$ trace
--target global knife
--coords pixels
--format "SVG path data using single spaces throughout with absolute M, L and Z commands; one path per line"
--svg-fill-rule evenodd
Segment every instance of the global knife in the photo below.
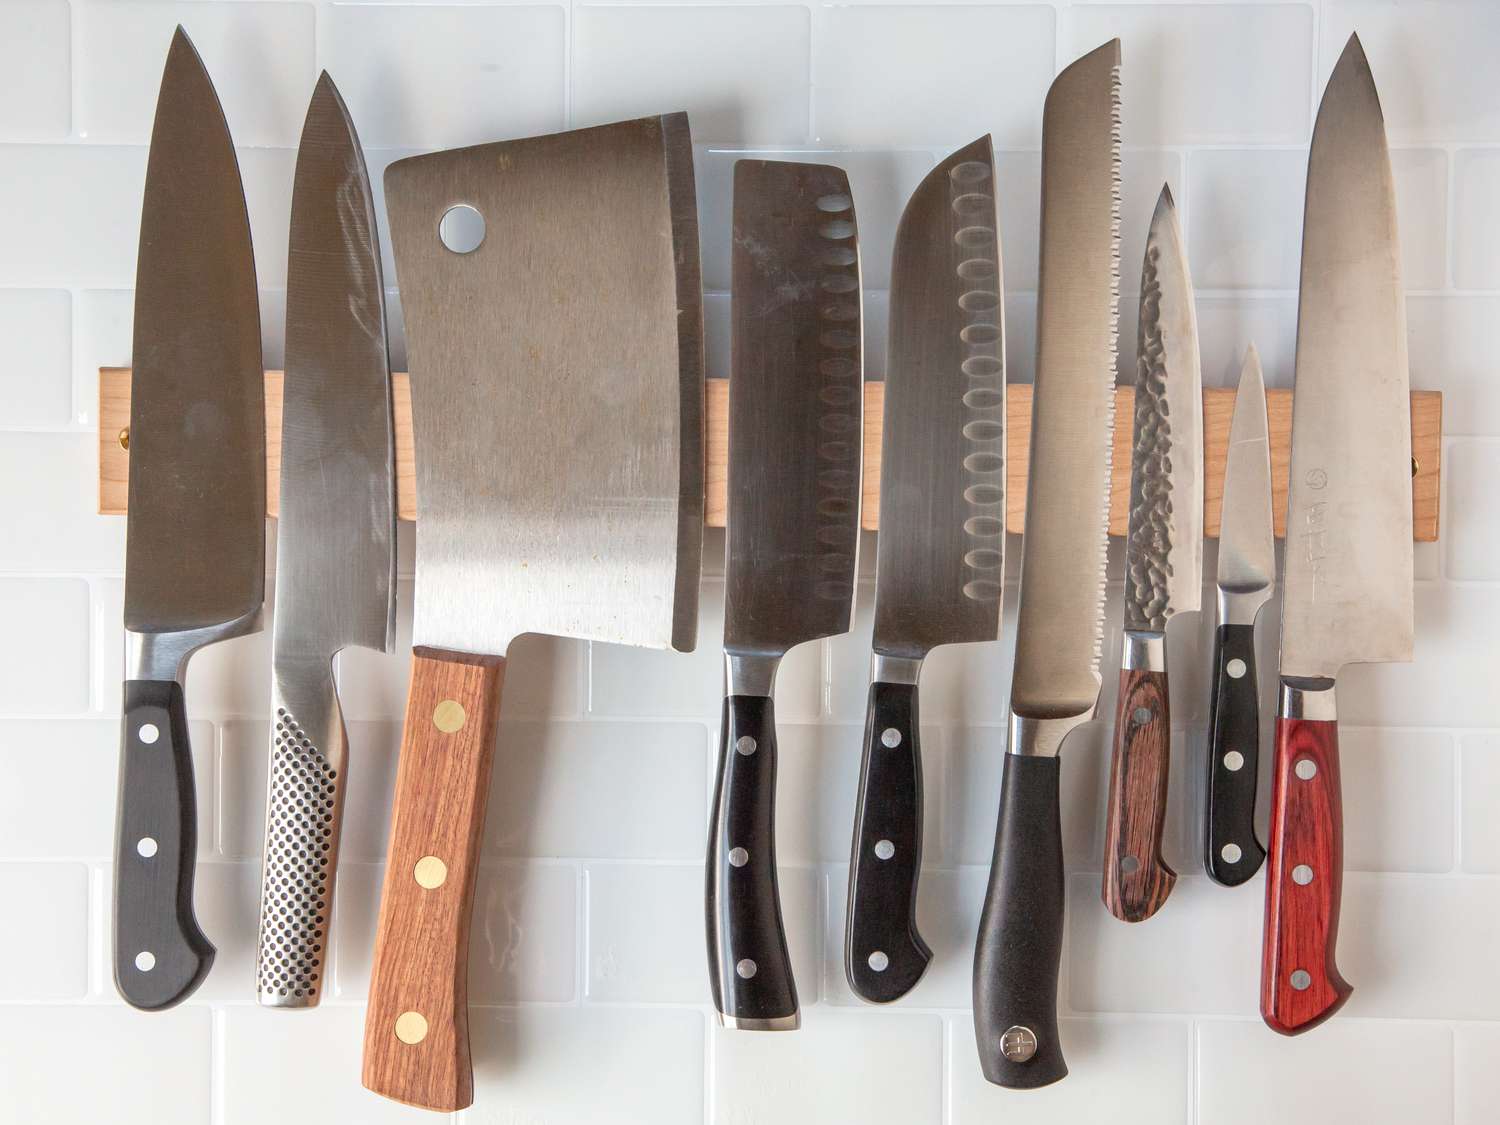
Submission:
M 710 977 L 715 1005 L 726 1028 L 790 1031 L 800 1024 L 797 996 L 782 923 L 774 845 L 776 746 L 772 693 L 779 660 L 793 645 L 846 631 L 851 624 L 861 475 L 862 375 L 860 266 L 854 206 L 845 172 L 831 166 L 744 159 L 735 165 L 732 230 L 732 371 L 730 383 L 725 619 L 726 691 L 706 866 L 706 918 Z
M 530 632 L 605 642 L 690 650 L 696 635 L 704 492 L 702 306 L 691 142 L 685 114 L 670 114 L 566 133 L 429 154 L 395 162 L 385 176 L 412 378 L 418 504 L 413 662 L 365 1026 L 363 1083 L 376 1093 L 422 1107 L 452 1112 L 473 1102 L 466 978 L 469 929 L 506 653 L 514 637 Z M 478 240 L 450 237 L 459 227 L 483 230 Z
M 915 906 L 922 845 L 922 777 L 919 744 L 918 681 L 924 657 L 937 645 L 995 640 L 999 636 L 1004 544 L 1004 370 L 1002 280 L 992 145 L 988 135 L 953 153 L 927 175 L 908 202 L 897 230 L 892 269 L 890 354 L 885 382 L 871 685 L 850 865 L 844 969 L 852 990 L 867 1001 L 888 1002 L 905 995 L 920 979 L 932 955 L 917 928 Z
M 193 903 L 197 817 L 183 685 L 188 659 L 200 647 L 260 628 L 264 586 L 265 450 L 264 394 L 257 289 L 248 221 L 234 148 L 214 88 L 193 45 L 179 26 L 169 48 L 154 121 L 145 184 L 135 297 L 124 616 L 127 647 L 115 860 L 113 958 L 117 990 L 135 1008 L 168 1008 L 191 994 L 208 974 L 216 950 L 197 924 Z
M 1252 345 L 1245 356 L 1232 418 L 1224 478 L 1217 574 L 1218 623 L 1214 645 L 1215 684 L 1211 698 L 1209 746 L 1205 766 L 1204 864 L 1209 876 L 1226 887 L 1242 884 L 1253 876 L 1266 856 L 1253 825 L 1259 774 L 1259 699 L 1253 633 L 1258 612 L 1271 595 L 1275 579 L 1271 478 L 1265 389 L 1257 353 Z
M 1094 716 L 1099 696 L 1119 273 L 1120 155 L 1119 40 L 1113 40 L 1071 64 L 1055 79 L 1046 98 L 1043 123 L 1042 210 L 1036 372 L 1009 738 L 1004 764 L 994 857 L 977 939 L 973 985 L 975 1028 L 981 1066 L 990 1083 L 1029 1089 L 1059 1081 L 1067 1072 L 1058 1036 L 1056 1006 L 1064 911 L 1064 877 L 1059 804 L 1060 751 L 1068 733 Z
M 381 265 L 370 185 L 353 123 L 331 78 L 321 75 L 306 116 L 293 185 L 288 266 L 285 379 L 283 401 L 271 729 L 257 971 L 258 1001 L 272 1007 L 316 1006 L 326 976 L 329 924 L 349 762 L 347 739 L 333 671 L 334 656 L 349 644 L 388 652 L 394 635 L 395 521 L 393 420 Z
M 1177 877 L 1161 855 L 1167 801 L 1171 732 L 1166 647 L 1167 624 L 1179 613 L 1199 611 L 1201 600 L 1203 541 L 1202 389 L 1195 307 L 1184 242 L 1170 189 L 1163 185 L 1149 230 L 1141 275 L 1130 494 L 1126 549 L 1123 649 L 1110 778 L 1102 884 L 1102 899 L 1113 916 L 1132 923 L 1151 917 L 1166 900 Z
M 1414 643 L 1413 569 L 1409 381 L 1394 188 L 1382 114 L 1374 80 L 1358 38 L 1351 37 L 1329 79 L 1317 116 L 1309 156 L 1303 235 L 1280 660 L 1262 977 L 1261 1013 L 1271 1028 L 1289 1035 L 1313 1027 L 1337 1011 L 1351 991 L 1334 963 L 1342 872 L 1342 840 L 1335 686 L 1340 670 L 1349 663 L 1410 661 Z

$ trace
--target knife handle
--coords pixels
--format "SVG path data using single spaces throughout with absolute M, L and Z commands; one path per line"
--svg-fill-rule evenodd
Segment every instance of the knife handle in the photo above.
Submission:
M 191 995 L 206 978 L 217 952 L 198 925 L 193 906 L 197 819 L 194 774 L 182 686 L 175 681 L 133 680 L 124 683 L 121 764 L 118 795 L 113 934 L 115 979 L 119 993 L 131 1006 L 148 1011 L 169 1008 Z
M 845 958 L 846 977 L 854 992 L 867 1001 L 885 1003 L 901 998 L 917 984 L 931 959 L 931 951 L 919 933 L 916 918 L 916 899 L 922 849 L 922 784 L 916 684 L 873 681 L 870 688 L 861 776 L 855 820 L 847 899 Z
M 1164 904 L 1175 882 L 1176 874 L 1163 860 L 1162 847 L 1167 803 L 1171 732 L 1167 675 L 1164 670 L 1126 668 L 1121 671 L 1115 724 L 1106 828 L 1102 898 L 1109 911 L 1121 921 L 1138 922 L 1151 917 Z
M 467 1004 L 467 962 L 472 904 L 493 756 L 505 661 L 420 650 L 415 652 L 397 777 L 364 1035 L 362 1081 L 367 1089 L 395 1100 L 440 1112 L 468 1107 L 473 1099 Z
M 982 1070 L 988 1082 L 1014 1089 L 1038 1088 L 1057 1082 L 1068 1074 L 1057 1027 L 1057 992 L 1064 923 L 1064 873 L 1060 823 L 1059 760 L 1056 756 L 1004 755 L 1000 809 L 991 871 L 976 944 L 973 985 L 975 1031 Z
M 1353 991 L 1337 970 L 1335 955 L 1342 877 L 1342 821 L 1336 719 L 1320 720 L 1278 717 L 1276 728 L 1260 1007 L 1264 1021 L 1274 1030 L 1288 1035 L 1311 1029 L 1335 1013 Z
M 724 1026 L 748 1030 L 794 1030 L 800 1023 L 797 995 L 784 931 L 778 886 L 774 836 L 775 815 L 776 745 L 773 702 L 768 696 L 731 695 L 725 698 L 721 731 L 719 765 L 707 856 L 706 915 L 710 976 L 715 1004 Z
M 1211 699 L 1210 738 L 1206 762 L 1204 840 L 1204 868 L 1216 882 L 1226 886 L 1238 886 L 1252 878 L 1264 860 L 1266 854 L 1255 833 L 1254 817 L 1258 783 L 1259 703 L 1254 647 L 1254 625 L 1221 623 L 1216 632 L 1214 646 L 1215 688 Z

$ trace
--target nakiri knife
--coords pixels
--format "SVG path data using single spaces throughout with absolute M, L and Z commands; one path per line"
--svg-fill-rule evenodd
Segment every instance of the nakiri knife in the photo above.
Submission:
M 1259 774 L 1260 708 L 1254 644 L 1256 617 L 1273 592 L 1275 577 L 1274 536 L 1266 398 L 1259 358 L 1252 344 L 1245 356 L 1232 417 L 1224 477 L 1216 582 L 1219 619 L 1214 642 L 1213 664 L 1215 679 L 1210 708 L 1210 735 L 1205 767 L 1204 865 L 1211 878 L 1225 886 L 1242 885 L 1258 871 L 1266 854 L 1256 835 L 1254 820 Z
M 1141 277 L 1124 599 L 1123 647 L 1107 809 L 1102 886 L 1103 902 L 1115 917 L 1132 923 L 1151 917 L 1167 899 L 1177 876 L 1161 855 L 1167 803 L 1171 732 L 1166 644 L 1168 623 L 1179 613 L 1197 613 L 1201 604 L 1203 545 L 1203 493 L 1202 390 L 1196 315 L 1185 245 L 1170 189 L 1164 184 L 1149 228 Z
M 725 618 L 726 692 L 706 867 L 706 926 L 711 988 L 723 1026 L 747 1030 L 792 1030 L 801 1019 L 782 921 L 774 845 L 776 758 L 773 685 L 781 657 L 795 645 L 850 629 L 858 536 L 862 435 L 862 359 L 860 266 L 854 206 L 845 172 L 826 165 L 742 159 L 735 166 L 732 230 L 732 368 L 730 386 Z
M 973 984 L 974 1021 L 980 1062 L 987 1081 L 1003 1086 L 1028 1089 L 1056 1082 L 1068 1073 L 1058 1038 L 1057 993 L 1064 915 L 1064 872 L 1060 825 L 1059 754 L 1068 733 L 1095 715 L 1100 688 L 1119 276 L 1120 180 L 1120 41 L 1113 40 L 1071 64 L 1053 81 L 1043 109 L 1042 214 L 1035 383 L 1009 738 L 1004 764 L 994 856 L 976 944 Z
M 850 865 L 846 919 L 845 974 L 854 993 L 871 1002 L 893 1002 L 916 985 L 932 956 L 918 930 L 915 908 L 922 847 L 922 777 L 919 745 L 918 680 L 924 657 L 938 645 L 996 640 L 999 634 L 1005 534 L 1003 287 L 992 140 L 987 135 L 950 155 L 923 179 L 905 208 L 895 237 L 890 302 L 890 355 L 885 385 L 871 682 Z
M 326 976 L 335 875 L 349 765 L 347 738 L 333 673 L 334 656 L 348 644 L 389 652 L 395 629 L 395 480 L 392 405 L 381 265 L 371 190 L 361 149 L 342 97 L 325 71 L 317 83 L 305 120 L 292 193 L 289 251 L 270 743 L 257 969 L 257 999 L 265 1006 L 297 1008 L 317 1005 Z
M 124 624 L 127 642 L 115 859 L 113 956 L 116 987 L 131 1006 L 151 1010 L 171 1007 L 192 993 L 207 975 L 216 951 L 197 923 L 193 903 L 197 819 L 192 762 L 183 692 L 186 663 L 198 648 L 260 628 L 264 589 L 265 477 L 264 393 L 257 288 L 248 220 L 235 152 L 216 93 L 195 48 L 179 26 L 169 48 L 154 121 L 145 182 L 134 312 Z
M 1352 990 L 1336 968 L 1335 951 L 1342 876 L 1342 832 L 1335 683 L 1346 664 L 1411 661 L 1414 643 L 1414 611 L 1409 380 L 1394 187 L 1381 107 L 1370 67 L 1357 36 L 1351 36 L 1328 81 L 1316 120 L 1309 155 L 1303 233 L 1277 712 L 1260 1009 L 1271 1028 L 1290 1035 L 1317 1025 L 1339 1009 Z

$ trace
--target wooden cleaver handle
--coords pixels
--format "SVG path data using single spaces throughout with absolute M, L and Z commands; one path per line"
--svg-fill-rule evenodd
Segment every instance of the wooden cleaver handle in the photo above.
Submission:
M 467 1006 L 467 961 L 472 903 L 492 764 L 504 660 L 417 651 L 414 656 L 387 854 L 365 1028 L 362 1080 L 367 1089 L 401 1102 L 433 1110 L 455 1111 L 473 1101 Z

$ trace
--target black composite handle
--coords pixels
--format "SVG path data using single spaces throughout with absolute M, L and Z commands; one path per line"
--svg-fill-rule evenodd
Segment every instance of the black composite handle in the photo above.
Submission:
M 174 681 L 126 681 L 125 685 L 115 864 L 114 913 L 114 963 L 117 988 L 128 1004 L 147 1011 L 169 1008 L 191 995 L 208 975 L 216 951 L 198 925 L 192 905 L 197 845 L 197 821 L 194 776 L 182 687 Z
M 1255 665 L 1253 625 L 1225 624 L 1218 626 L 1214 647 L 1215 685 L 1211 700 L 1210 735 L 1206 764 L 1204 843 L 1204 863 L 1208 874 L 1219 884 L 1236 887 L 1254 876 L 1267 855 L 1256 836 L 1254 822 L 1258 782 L 1259 704 Z

